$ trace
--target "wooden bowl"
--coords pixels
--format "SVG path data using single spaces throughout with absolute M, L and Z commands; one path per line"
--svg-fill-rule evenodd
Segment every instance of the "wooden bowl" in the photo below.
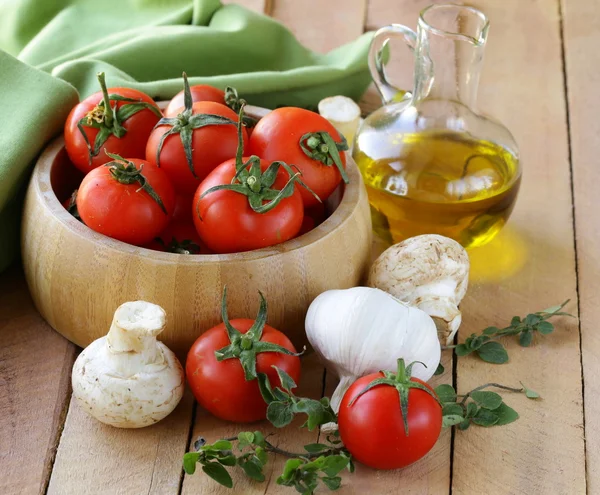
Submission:
M 69 214 L 61 204 L 77 186 L 83 176 L 68 161 L 62 137 L 53 141 L 40 156 L 30 182 L 24 208 L 21 245 L 25 274 L 34 303 L 41 314 L 52 327 L 82 348 L 107 333 L 116 308 L 125 301 L 144 300 L 158 304 L 166 310 L 169 323 L 160 338 L 182 357 L 198 336 L 210 327 L 221 322 L 220 301 L 224 284 L 228 286 L 228 305 L 230 318 L 255 316 L 259 305 L 258 289 L 263 292 L 268 302 L 268 323 L 286 333 L 298 347 L 306 343 L 304 320 L 308 306 L 315 297 L 325 290 L 353 287 L 359 284 L 369 261 L 371 244 L 371 226 L 369 206 L 363 182 L 355 163 L 347 156 L 350 184 L 338 192 L 339 205 L 321 225 L 304 235 L 273 247 L 242 253 L 219 255 L 185 255 L 159 252 L 127 244 L 94 232 Z

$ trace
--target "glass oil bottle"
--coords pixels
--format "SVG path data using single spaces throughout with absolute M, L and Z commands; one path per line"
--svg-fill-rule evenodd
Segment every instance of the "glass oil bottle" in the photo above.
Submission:
M 421 12 L 416 33 L 402 25 L 393 25 L 383 28 L 376 33 L 370 52 L 371 72 L 385 105 L 365 119 L 355 139 L 353 156 L 362 174 L 367 188 L 375 231 L 391 236 L 395 242 L 420 234 L 435 233 L 455 239 L 466 247 L 480 246 L 491 240 L 506 223 L 515 203 L 521 178 L 521 170 L 517 146 L 509 131 L 499 123 L 476 113 L 474 109 L 480 70 L 489 24 L 487 18 L 475 8 L 453 5 L 432 5 Z M 415 84 L 412 92 L 401 92 L 387 81 L 383 64 L 388 42 L 391 37 L 402 37 L 415 54 Z

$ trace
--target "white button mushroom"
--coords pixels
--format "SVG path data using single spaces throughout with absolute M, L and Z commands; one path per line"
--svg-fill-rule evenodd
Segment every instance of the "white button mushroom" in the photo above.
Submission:
M 460 326 L 462 317 L 458 307 L 467 290 L 470 263 L 467 253 L 461 245 L 453 240 L 443 236 L 430 234 L 413 237 L 391 247 L 382 253 L 373 264 L 369 276 L 368 285 L 385 291 L 397 298 L 424 311 L 434 319 L 442 342 L 451 343 Z
M 84 410 L 103 423 L 122 428 L 138 428 L 156 423 L 172 412 L 181 399 L 184 389 L 184 373 L 180 362 L 171 350 L 161 342 L 157 341 L 156 336 L 164 329 L 166 321 L 165 311 L 160 306 L 142 301 L 124 303 L 116 310 L 111 327 L 107 335 L 94 341 L 81 352 L 74 364 L 72 372 L 73 396 Z

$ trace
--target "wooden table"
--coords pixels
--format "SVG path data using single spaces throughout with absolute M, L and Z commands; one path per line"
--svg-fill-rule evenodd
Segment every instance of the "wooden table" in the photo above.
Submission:
M 595 218 L 600 207 L 597 158 L 600 154 L 600 0 L 476 0 L 470 3 L 487 12 L 492 24 L 480 94 L 480 106 L 510 127 L 521 147 L 524 169 L 521 193 L 509 227 L 490 246 L 472 252 L 473 280 L 463 306 L 464 321 L 459 338 L 485 327 L 507 323 L 512 316 L 538 310 L 570 298 L 568 311 L 580 314 L 580 320 L 560 319 L 555 333 L 524 349 L 509 341 L 510 364 L 497 366 L 467 356 L 453 362 L 450 355 L 443 356 L 447 372 L 435 382 L 453 382 L 463 392 L 489 380 L 517 386 L 520 380 L 544 396 L 541 401 L 530 401 L 520 394 L 504 397 L 520 413 L 520 420 L 508 426 L 493 428 L 472 427 L 466 432 L 445 430 L 432 452 L 417 464 L 400 471 L 378 472 L 359 466 L 355 475 L 345 475 L 343 494 L 430 494 L 579 494 L 600 492 L 600 335 L 594 322 L 599 320 L 600 224 Z M 0 277 L 0 494 L 174 494 L 227 493 L 204 475 L 184 476 L 180 462 L 192 439 L 201 434 L 212 440 L 238 432 L 238 426 L 220 422 L 196 407 L 188 394 L 174 413 L 158 425 L 138 431 L 121 431 L 98 424 L 70 402 L 70 369 L 78 350 L 48 327 L 33 308 L 20 271 L 16 268 Z M 363 32 L 397 21 L 414 26 L 418 11 L 432 0 L 248 0 L 242 2 L 287 24 L 308 47 L 324 52 L 355 38 Z M 255 484 L 236 477 L 236 493 L 292 493 L 274 483 L 284 461 L 277 458 L 264 484 Z M 323 368 L 309 356 L 301 392 L 318 397 L 322 392 Z M 280 445 L 293 450 L 316 440 L 316 434 L 289 428 L 277 433 Z M 373 108 L 377 100 L 371 91 L 366 98 L 364 108 Z M 325 393 L 331 393 L 333 383 L 328 378 Z

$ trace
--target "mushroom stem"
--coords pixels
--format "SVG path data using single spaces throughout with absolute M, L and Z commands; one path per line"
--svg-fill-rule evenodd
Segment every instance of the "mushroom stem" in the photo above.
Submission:
M 126 355 L 128 374 L 135 374 L 135 366 L 131 366 L 133 357 L 138 368 L 150 364 L 166 365 L 163 354 L 157 343 L 156 336 L 164 329 L 166 322 L 166 316 L 164 311 L 160 306 L 141 301 L 124 303 L 115 312 L 111 326 L 107 336 L 107 345 L 110 355 L 119 360 L 118 355 Z

